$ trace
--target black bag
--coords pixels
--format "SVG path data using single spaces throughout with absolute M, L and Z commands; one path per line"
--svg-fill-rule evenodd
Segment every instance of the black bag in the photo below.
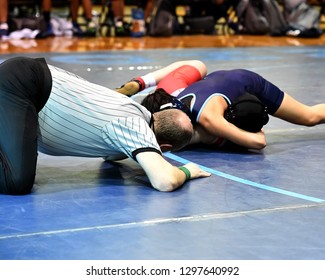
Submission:
M 184 33 L 187 34 L 211 34 L 215 33 L 215 20 L 213 16 L 203 16 L 201 17 L 185 17 L 184 20 Z
M 18 18 L 13 17 L 8 20 L 9 26 L 10 31 L 23 30 L 21 29 L 27 28 L 33 30 L 39 30 L 40 32 L 44 32 L 46 29 L 46 24 L 44 19 L 42 16 L 38 17 L 33 16 L 29 16 L 29 17 L 20 18 L 16 17 Z
M 236 8 L 239 26 L 238 27 L 240 32 L 246 34 L 264 35 L 267 34 L 276 35 L 281 34 L 285 31 L 287 27 L 287 23 L 282 13 L 278 4 L 275 0 L 241 0 L 238 4 Z
M 172 36 L 174 31 L 174 23 L 176 19 L 172 14 L 167 11 L 163 10 L 161 10 L 151 17 L 151 19 L 149 25 L 149 35 L 152 36 Z
M 286 8 L 285 12 L 286 18 L 289 23 L 288 32 L 287 30 L 286 35 L 295 37 L 312 38 L 317 38 L 321 36 L 323 32 L 320 26 L 320 19 L 321 15 L 319 11 L 315 8 L 314 8 L 303 2 L 297 6 L 290 10 Z
M 167 2 L 166 4 L 163 0 L 158 0 L 152 12 L 151 17 L 148 28 L 148 34 L 151 36 L 163 36 L 168 37 L 173 35 L 178 21 L 176 16 L 169 6 Z
M 268 123 L 269 119 L 267 107 L 255 96 L 246 92 L 245 94 L 236 99 L 227 109 L 224 115 L 225 119 L 239 128 L 251 132 L 257 132 L 261 130 L 264 125 Z

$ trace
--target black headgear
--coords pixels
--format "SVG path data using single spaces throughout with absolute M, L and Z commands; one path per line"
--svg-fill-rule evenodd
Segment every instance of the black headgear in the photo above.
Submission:
M 226 110 L 224 116 L 226 120 L 232 123 L 236 126 L 244 130 L 251 132 L 257 132 L 261 130 L 264 125 L 268 123 L 269 119 L 267 106 L 266 106 L 255 96 L 246 92 L 245 94 L 236 99 Z
M 178 109 L 182 111 L 188 115 L 189 117 L 190 115 L 190 111 L 188 107 L 181 101 L 179 100 L 175 97 L 174 97 L 169 101 L 171 102 L 161 105 L 159 111 L 162 111 L 168 109 Z

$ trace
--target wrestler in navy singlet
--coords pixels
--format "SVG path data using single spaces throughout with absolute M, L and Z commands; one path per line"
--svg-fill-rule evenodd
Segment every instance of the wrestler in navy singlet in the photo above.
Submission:
M 245 69 L 236 69 L 234 70 L 225 70 L 212 72 L 203 79 L 190 85 L 181 92 L 177 97 L 187 103 L 188 97 L 192 97 L 193 101 L 190 109 L 192 114 L 192 120 L 197 122 L 204 107 L 210 98 L 217 95 L 224 97 L 228 104 L 230 104 L 240 96 L 247 92 L 256 96 L 268 107 L 268 110 L 271 115 L 276 112 L 282 102 L 285 93 L 278 88 L 278 87 L 266 80 L 258 74 Z

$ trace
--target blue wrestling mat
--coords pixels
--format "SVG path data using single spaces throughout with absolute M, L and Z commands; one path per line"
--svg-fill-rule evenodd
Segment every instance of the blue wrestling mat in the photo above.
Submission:
M 119 260 L 257 260 L 297 259 L 302 260 L 325 260 L 325 178 L 324 165 L 325 125 L 312 128 L 299 127 L 271 117 L 265 129 L 268 145 L 264 151 L 258 153 L 221 151 L 194 149 L 165 154 L 169 161 L 178 165 L 191 161 L 212 173 L 211 177 L 189 181 L 180 189 L 171 193 L 161 193 L 152 189 L 139 166 L 130 160 L 119 161 L 113 164 L 106 163 L 101 159 L 88 159 L 69 157 L 52 157 L 43 154 L 39 155 L 36 183 L 32 194 L 25 196 L 0 196 L 0 260 L 78 259 Z M 111 88 L 116 88 L 133 77 L 144 74 L 178 60 L 199 59 L 206 63 L 208 70 L 244 68 L 257 72 L 303 103 L 312 104 L 325 103 L 325 84 L 324 80 L 325 48 L 312 46 L 308 47 L 217 48 L 207 49 L 123 51 L 104 52 L 27 54 L 32 57 L 44 56 L 48 63 L 73 72 L 87 79 Z M 0 60 L 5 60 L 13 55 L 3 55 Z

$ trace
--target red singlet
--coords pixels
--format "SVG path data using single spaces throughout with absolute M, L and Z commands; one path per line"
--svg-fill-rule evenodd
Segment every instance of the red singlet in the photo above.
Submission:
M 201 80 L 201 75 L 199 71 L 193 66 L 188 65 L 184 65 L 176 69 L 170 73 L 165 77 L 157 84 L 157 88 L 162 88 L 168 93 L 174 96 L 176 96 L 185 88 L 191 84 L 197 81 Z

